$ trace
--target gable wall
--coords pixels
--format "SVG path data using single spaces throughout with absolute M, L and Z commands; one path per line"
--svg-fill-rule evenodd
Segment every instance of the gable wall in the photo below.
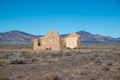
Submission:
M 67 37 L 66 40 L 66 47 L 73 48 L 75 48 L 79 46 L 79 42 L 78 44 L 79 38 L 77 37 Z

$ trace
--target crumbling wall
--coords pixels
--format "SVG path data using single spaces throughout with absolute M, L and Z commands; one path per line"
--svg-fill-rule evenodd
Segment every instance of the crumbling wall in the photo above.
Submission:
M 33 42 L 34 42 L 34 50 L 44 50 L 48 49 L 53 50 L 60 50 L 66 47 L 73 48 L 77 48 L 81 45 L 80 44 L 81 39 L 79 35 L 75 33 L 72 33 L 68 36 L 64 38 L 61 38 L 59 34 L 57 32 L 53 31 L 52 30 L 49 34 L 43 37 L 39 38 L 35 38 Z
M 66 39 L 66 47 L 73 48 L 78 47 L 79 44 L 77 43 L 78 39 L 77 37 L 69 37 L 67 38 Z
M 58 33 L 54 31 L 51 32 L 47 35 L 44 37 L 40 37 L 42 38 L 38 39 L 38 41 L 35 40 L 34 44 L 35 46 L 34 45 L 34 50 L 42 50 L 49 49 L 54 50 L 58 50 L 62 49 L 62 42 L 60 37 Z M 40 43 L 40 46 L 37 44 Z
M 76 48 L 80 47 L 81 41 L 80 43 L 81 39 L 80 41 L 81 38 L 79 37 L 81 36 L 75 33 L 72 33 L 66 37 L 65 41 L 66 47 L 72 48 Z

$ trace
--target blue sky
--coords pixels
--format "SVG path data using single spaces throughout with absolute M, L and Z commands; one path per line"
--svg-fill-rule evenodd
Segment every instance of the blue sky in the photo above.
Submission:
M 4 32 L 12 30 L 18 30 L 22 31 L 36 35 L 47 34 L 49 31 L 54 30 L 58 31 L 60 34 L 74 32 L 82 30 L 90 32 L 94 34 L 98 34 L 106 36 L 119 37 L 120 37 L 120 0 L 0 0 L 0 32 Z

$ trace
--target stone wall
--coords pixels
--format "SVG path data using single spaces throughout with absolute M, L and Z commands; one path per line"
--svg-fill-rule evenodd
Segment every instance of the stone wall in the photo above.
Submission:
M 74 33 L 72 33 L 68 36 L 64 38 L 61 38 L 59 34 L 57 32 L 53 31 L 52 31 L 47 35 L 45 36 L 40 38 L 36 38 L 33 40 L 34 44 L 33 43 L 34 49 L 35 50 L 44 50 L 48 49 L 53 50 L 60 50 L 66 47 L 72 48 L 76 48 L 80 46 L 80 40 L 81 42 L 80 37 L 78 34 Z
M 58 50 L 62 49 L 62 42 L 60 37 L 58 33 L 54 31 L 51 31 L 49 34 L 44 37 L 40 37 L 42 38 L 36 40 L 35 38 L 34 41 L 34 50 L 42 50 L 49 49 L 54 50 Z M 40 45 L 39 46 L 39 44 L 40 44 Z
M 66 39 L 66 47 L 73 48 L 78 47 L 78 42 L 77 44 L 78 38 L 77 37 L 73 38 L 75 37 L 69 37 L 67 38 Z
M 72 33 L 65 38 L 66 47 L 72 48 L 76 48 L 80 47 L 81 42 L 79 41 L 81 41 L 80 38 L 81 40 L 80 35 L 76 34 L 77 33 Z

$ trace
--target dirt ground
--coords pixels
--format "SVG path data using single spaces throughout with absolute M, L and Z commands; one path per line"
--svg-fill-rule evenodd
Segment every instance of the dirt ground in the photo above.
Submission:
M 81 48 L 77 49 L 69 49 L 69 48 L 59 51 L 53 51 L 49 50 L 41 51 L 33 51 L 32 46 L 33 45 L 0 45 L 0 80 L 120 80 L 120 44 L 83 44 Z

